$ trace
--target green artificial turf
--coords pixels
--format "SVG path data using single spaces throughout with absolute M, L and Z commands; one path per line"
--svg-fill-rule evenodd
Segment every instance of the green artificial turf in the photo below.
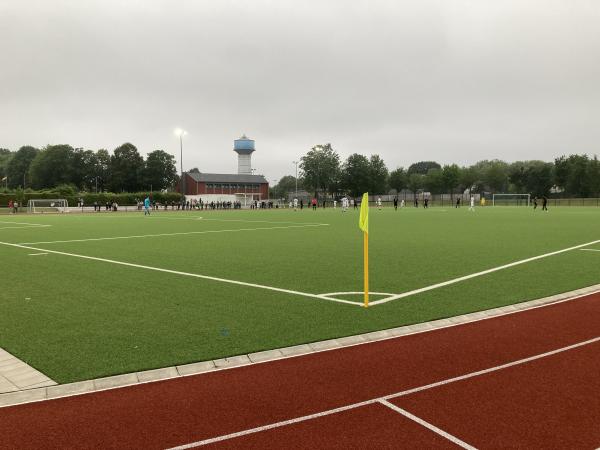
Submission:
M 3 284 L 0 294 L 0 346 L 61 383 L 247 353 L 416 323 L 505 305 L 575 289 L 600 282 L 600 253 L 574 250 L 398 300 L 368 308 L 251 287 L 55 254 L 29 256 L 37 251 L 0 245 L 0 264 Z M 354 292 L 362 289 L 362 236 L 357 226 L 358 211 L 306 210 L 295 212 L 287 210 L 255 211 L 159 212 L 145 218 L 142 213 L 120 213 L 2 216 L 0 226 L 0 241 L 12 243 L 46 242 L 28 246 L 310 293 Z M 401 293 L 537 255 L 599 239 L 600 208 L 556 208 L 547 213 L 524 208 L 486 207 L 471 213 L 466 209 L 441 208 L 370 211 L 370 280 L 372 292 Z M 206 233 L 78 242 L 46 243 L 54 241 L 201 231 Z M 6 228 L 14 222 L 52 225 L 44 228 Z M 337 298 L 361 302 L 362 296 L 341 294 Z

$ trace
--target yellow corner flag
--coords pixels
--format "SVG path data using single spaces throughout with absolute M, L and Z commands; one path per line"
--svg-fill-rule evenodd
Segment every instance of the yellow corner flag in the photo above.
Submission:
M 362 198 L 359 221 L 359 228 L 363 231 L 364 239 L 364 306 L 368 308 L 369 298 L 369 282 L 368 253 L 368 243 L 369 201 L 368 193 L 364 193 Z

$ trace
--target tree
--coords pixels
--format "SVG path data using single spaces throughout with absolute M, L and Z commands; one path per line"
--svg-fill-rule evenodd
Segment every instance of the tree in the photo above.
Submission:
M 109 153 L 106 149 L 100 149 L 96 152 L 95 165 L 93 172 L 94 186 L 95 190 L 97 185 L 98 191 L 103 191 L 109 186 L 111 175 L 111 157 Z
M 500 192 L 506 192 L 508 189 L 508 164 L 503 161 L 495 159 L 496 160 L 483 160 L 476 163 L 474 167 L 481 172 L 482 181 L 487 188 L 493 193 Z
M 425 175 L 422 175 L 417 173 L 413 173 L 408 176 L 407 187 L 414 195 L 416 197 L 417 192 L 423 187 Z
M 72 183 L 73 175 L 73 148 L 69 145 L 49 145 L 39 152 L 31 163 L 29 170 L 32 185 L 35 189 L 52 188 L 62 184 L 67 184 Z
M 595 154 L 592 160 L 590 160 L 588 169 L 587 178 L 589 186 L 589 190 L 592 195 L 596 197 L 600 196 L 600 162 Z
M 525 190 L 533 195 L 540 197 L 549 195 L 551 187 L 554 185 L 554 168 L 552 163 L 547 163 L 540 161 L 531 161 L 527 168 L 525 170 L 525 184 L 524 186 Z
M 177 173 L 174 156 L 169 154 L 162 150 L 155 150 L 147 155 L 143 172 L 143 183 L 145 189 L 153 189 L 160 190 L 165 189 L 174 185 Z
M 459 186 L 460 182 L 460 170 L 459 166 L 455 164 L 449 165 L 444 165 L 442 172 L 442 181 L 443 189 L 449 191 L 451 195 L 451 199 L 453 199 L 453 194 L 455 189 Z
M 84 150 L 81 148 L 77 148 L 73 150 L 72 167 L 72 183 L 76 185 L 79 189 L 83 190 L 95 188 L 95 180 L 98 162 L 96 153 L 91 150 Z
M 555 159 L 555 184 L 563 189 L 567 194 L 577 196 L 586 197 L 589 193 L 593 191 L 593 182 L 588 174 L 591 163 L 588 155 L 579 155 L 573 154 L 567 157 L 563 156 L 559 158 Z
M 13 153 L 8 149 L 0 148 L 0 179 L 4 178 L 7 174 L 7 170 L 8 164 L 13 155 Z
M 378 194 L 383 194 L 387 193 L 389 173 L 387 168 L 384 162 L 379 155 L 371 155 L 369 162 L 369 174 L 370 180 L 368 190 L 364 192 L 369 192 L 375 195 Z
M 518 161 L 511 164 L 508 169 L 508 177 L 509 181 L 514 187 L 517 193 L 522 193 L 525 189 L 527 182 L 527 174 L 526 172 L 529 166 L 528 162 L 522 161 Z
M 440 194 L 444 189 L 443 170 L 436 168 L 431 168 L 428 172 L 423 178 L 423 183 L 421 187 L 427 190 L 433 194 Z
M 39 151 L 37 148 L 30 146 L 23 146 L 15 153 L 8 163 L 6 171 L 8 178 L 8 188 L 15 188 L 19 186 L 25 187 L 27 183 L 27 176 L 31 163 L 34 159 Z
M 279 180 L 278 184 L 273 187 L 273 194 L 274 198 L 286 198 L 288 193 L 295 193 L 296 187 L 296 178 L 291 175 L 286 175 Z M 302 186 L 299 179 L 298 185 L 298 189 L 302 189 Z
M 421 161 L 416 163 L 411 164 L 408 169 L 408 175 L 417 174 L 426 175 L 430 169 L 441 169 L 441 165 L 436 162 L 432 161 Z
M 476 184 L 480 179 L 480 174 L 476 167 L 473 166 L 469 167 L 462 167 L 459 178 L 459 185 L 462 193 L 466 190 L 469 190 L 469 195 Z
M 138 152 L 137 148 L 132 143 L 125 143 L 114 150 L 113 154 L 110 160 L 110 184 L 112 192 L 119 192 L 123 191 L 130 192 L 135 192 L 139 190 L 141 186 L 141 176 L 143 171 L 144 165 L 143 157 Z
M 338 154 L 332 148 L 330 143 L 323 145 L 318 145 L 312 148 L 306 155 L 301 158 L 300 168 L 305 187 L 313 190 L 317 196 L 319 191 L 331 192 L 338 182 L 340 171 L 340 159 Z
M 370 161 L 364 155 L 356 154 L 352 154 L 347 159 L 342 166 L 341 175 L 341 183 L 342 189 L 346 190 L 352 197 L 359 197 L 364 193 L 369 191 L 370 185 L 371 168 Z
M 401 166 L 393 171 L 389 175 L 389 184 L 391 189 L 395 189 L 398 194 L 404 189 L 406 188 L 407 182 L 407 175 L 405 170 Z

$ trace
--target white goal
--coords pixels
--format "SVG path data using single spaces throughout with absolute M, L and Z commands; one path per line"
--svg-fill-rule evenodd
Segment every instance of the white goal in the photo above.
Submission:
M 501 193 L 499 194 L 493 194 L 492 201 L 493 206 L 530 206 L 530 194 L 507 194 Z
M 28 213 L 59 213 L 68 212 L 68 201 L 65 199 L 30 199 L 28 202 Z

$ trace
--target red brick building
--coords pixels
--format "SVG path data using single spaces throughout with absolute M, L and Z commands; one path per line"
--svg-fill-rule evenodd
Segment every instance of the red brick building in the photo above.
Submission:
M 262 175 L 228 174 L 190 173 L 185 173 L 185 195 L 197 198 L 201 198 L 205 201 L 239 201 L 245 204 L 253 200 L 267 200 L 269 197 L 269 185 L 267 180 Z M 178 186 L 176 191 L 181 192 L 181 186 Z

